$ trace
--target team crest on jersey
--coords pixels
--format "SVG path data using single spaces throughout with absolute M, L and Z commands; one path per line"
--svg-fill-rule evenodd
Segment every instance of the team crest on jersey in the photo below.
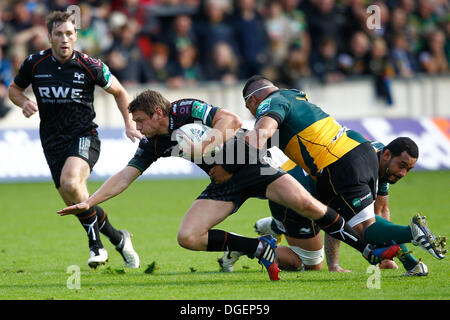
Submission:
M 74 72 L 74 78 L 73 82 L 75 83 L 84 84 L 84 81 L 83 81 L 85 77 L 85 74 L 83 73 Z
M 261 102 L 258 107 L 256 113 L 256 117 L 259 117 L 266 113 L 269 110 L 271 102 L 271 98 L 268 98 Z
M 203 119 L 204 116 L 207 110 L 207 105 L 198 101 L 195 101 L 193 104 L 191 114 L 192 118 Z

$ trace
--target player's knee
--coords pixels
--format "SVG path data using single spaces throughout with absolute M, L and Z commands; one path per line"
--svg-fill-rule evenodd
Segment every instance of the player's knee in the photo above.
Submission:
M 74 194 L 78 192 L 79 188 L 79 181 L 76 179 L 62 177 L 60 181 L 60 188 L 67 194 Z
M 318 271 L 322 269 L 323 265 L 323 264 L 321 261 L 320 263 L 313 265 L 305 265 L 305 270 L 312 271 Z
M 284 246 L 277 246 L 276 250 L 275 248 L 277 262 L 281 270 L 290 271 L 295 271 L 299 270 L 302 266 L 302 262 L 299 258 L 297 254 L 289 248 Z
M 192 231 L 190 230 L 186 230 L 180 229 L 177 235 L 177 240 L 179 245 L 184 248 L 194 250 L 199 250 L 198 245 L 198 238 L 196 234 Z
M 305 268 L 305 270 L 321 270 L 324 259 L 324 250 L 322 247 L 321 249 L 312 251 L 306 250 L 302 248 L 294 246 L 290 246 L 290 249 L 295 252 L 302 262 Z

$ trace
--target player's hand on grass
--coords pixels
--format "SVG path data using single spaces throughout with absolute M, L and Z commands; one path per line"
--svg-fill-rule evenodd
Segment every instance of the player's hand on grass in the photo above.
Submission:
M 227 181 L 234 175 L 228 172 L 220 165 L 217 165 L 210 169 L 209 174 L 210 178 L 217 184 L 219 184 L 223 183 Z
M 22 106 L 22 111 L 23 115 L 27 118 L 31 117 L 32 115 L 38 111 L 38 108 L 36 103 L 30 100 L 28 100 L 24 102 Z
M 382 269 L 398 269 L 398 265 L 392 260 L 384 260 L 380 263 L 379 268 Z
M 338 265 L 333 265 L 328 267 L 329 272 L 351 272 L 351 270 L 345 269 L 341 267 Z
M 70 206 L 58 211 L 57 213 L 62 216 L 69 215 L 73 214 L 76 215 L 82 212 L 88 211 L 90 207 L 89 204 L 83 202 Z

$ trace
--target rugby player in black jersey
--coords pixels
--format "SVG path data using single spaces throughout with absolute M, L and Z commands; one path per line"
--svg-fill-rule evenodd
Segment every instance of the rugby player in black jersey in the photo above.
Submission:
M 93 102 L 95 85 L 102 87 L 106 92 L 113 95 L 125 122 L 126 134 L 132 141 L 143 136 L 137 131 L 127 108 L 129 101 L 128 94 L 106 65 L 101 61 L 74 50 L 77 33 L 71 13 L 55 11 L 46 18 L 51 48 L 29 56 L 23 63 L 9 89 L 9 98 L 13 103 L 21 108 L 24 116 L 28 118 L 39 111 L 40 121 L 40 137 L 45 156 L 51 172 L 54 183 L 66 205 L 78 203 L 87 199 L 89 195 L 86 183 L 92 169 L 99 158 L 100 148 L 100 141 L 96 130 L 97 126 L 93 121 L 95 114 Z M 130 234 L 125 230 L 117 230 L 111 225 L 105 212 L 101 207 L 95 206 L 84 212 L 80 212 L 77 216 L 88 235 L 90 251 L 89 266 L 93 268 L 108 261 L 108 253 L 104 248 L 99 235 L 99 230 L 107 237 L 121 254 L 127 266 L 131 268 L 139 268 L 139 257 L 134 250 L 130 238 Z M 37 103 L 27 98 L 24 91 L 31 84 Z
M 198 121 L 214 129 L 201 143 L 200 149 L 202 157 L 200 162 L 195 161 L 205 172 L 211 175 L 211 171 L 227 170 L 230 179 L 222 183 L 211 182 L 187 211 L 178 232 L 178 242 L 182 247 L 193 250 L 222 252 L 226 250 L 242 252 L 251 257 L 255 257 L 267 268 L 270 280 L 278 280 L 279 269 L 275 259 L 275 239 L 270 236 L 251 238 L 212 228 L 233 213 L 250 197 L 266 198 L 295 210 L 314 220 L 324 231 L 352 246 L 361 246 L 365 244 L 336 212 L 319 202 L 291 176 L 282 170 L 272 167 L 265 157 L 257 157 L 256 162 L 246 161 L 239 165 L 235 158 L 229 161 L 230 150 L 244 150 L 246 158 L 250 152 L 244 139 L 245 131 L 241 129 L 241 122 L 238 116 L 226 110 L 215 107 L 197 99 L 183 99 L 171 103 L 156 91 L 146 90 L 140 94 L 130 103 L 129 108 L 138 129 L 146 138 L 142 139 L 135 155 L 124 169 L 111 177 L 88 199 L 78 204 L 70 206 L 57 212 L 62 215 L 73 214 L 84 211 L 121 193 L 154 162 L 161 157 L 177 156 L 177 141 L 172 137 L 175 130 L 186 124 Z M 366 257 L 372 263 L 374 258 L 389 257 L 397 252 L 395 246 L 374 253 L 367 245 Z M 215 159 L 227 159 L 223 164 L 218 161 L 208 163 L 205 159 L 220 141 L 226 141 L 219 152 L 227 153 Z

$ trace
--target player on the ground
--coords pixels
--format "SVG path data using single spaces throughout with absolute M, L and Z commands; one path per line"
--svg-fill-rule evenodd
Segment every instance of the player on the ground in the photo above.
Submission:
M 414 141 L 407 137 L 399 137 L 392 141 L 386 146 L 379 142 L 372 143 L 376 149 L 379 162 L 379 181 L 377 195 L 374 207 L 376 215 L 377 222 L 388 224 L 391 219 L 388 200 L 389 200 L 389 185 L 394 184 L 409 173 L 413 168 L 418 159 L 419 155 L 418 147 Z M 405 243 L 400 245 L 401 249 L 397 257 L 403 265 L 406 271 L 405 276 L 426 276 L 428 273 L 428 268 L 420 259 L 418 260 L 412 255 Z M 373 237 L 377 237 L 377 229 L 369 228 L 366 232 L 369 239 L 376 241 Z M 389 263 L 382 262 L 380 266 L 386 268 L 396 267 L 391 265 L 392 261 Z M 334 242 L 334 239 L 329 240 Z
M 381 223 L 389 224 L 390 216 L 388 201 L 389 183 L 394 184 L 411 171 L 418 159 L 418 148 L 414 141 L 406 137 L 400 137 L 395 139 L 386 146 L 379 142 L 371 142 L 377 151 L 377 155 L 380 164 L 379 171 L 379 180 L 375 204 L 376 220 Z M 305 238 L 307 235 L 298 236 L 299 230 L 313 230 L 318 233 L 316 226 L 306 225 L 300 218 L 296 218 L 287 208 L 275 208 L 270 204 L 271 211 L 273 217 L 262 218 L 255 223 L 255 230 L 261 234 L 270 234 L 278 239 L 284 233 L 292 251 L 285 247 L 277 246 L 277 253 L 279 266 L 286 265 L 286 269 L 297 269 L 302 266 L 301 262 L 305 259 L 309 262 L 310 257 L 309 252 L 303 253 L 306 248 L 300 245 L 300 249 L 295 248 L 293 240 Z M 405 276 L 425 276 L 429 273 L 427 267 L 421 260 L 417 260 L 408 249 L 405 243 L 401 243 L 401 249 L 397 255 L 406 270 Z M 326 235 L 325 250 L 329 271 L 348 271 L 339 267 L 338 255 L 339 241 Z M 282 167 L 294 176 L 309 191 L 314 195 L 315 181 L 289 159 Z M 234 253 L 225 253 L 221 261 L 224 271 L 232 271 L 232 266 L 237 260 L 240 254 Z M 385 260 L 381 262 L 380 268 L 398 268 L 392 260 Z M 377 234 L 370 228 L 366 239 L 376 242 Z M 317 269 L 319 265 L 311 267 L 309 263 L 303 263 L 306 270 Z M 307 239 L 314 239 L 313 233 Z M 282 247 L 283 255 L 278 252 Z M 409 231 L 405 228 L 405 234 Z M 320 256 L 319 251 L 316 256 Z
M 127 110 L 129 99 L 128 94 L 102 61 L 92 58 L 73 49 L 77 38 L 77 32 L 71 13 L 57 11 L 50 14 L 47 19 L 48 36 L 51 48 L 29 56 L 23 63 L 9 89 L 9 98 L 13 103 L 21 108 L 24 116 L 28 118 L 39 111 L 40 121 L 40 137 L 46 159 L 55 185 L 64 202 L 69 205 L 86 200 L 89 196 L 86 183 L 92 169 L 99 158 L 100 142 L 97 131 L 97 126 L 93 121 L 95 114 L 93 102 L 95 85 L 99 86 L 114 97 L 125 123 L 127 137 L 133 141 L 141 136 L 137 130 Z M 94 206 L 83 212 L 78 212 L 77 217 L 88 234 L 90 254 L 88 261 L 89 266 L 93 268 L 108 261 L 108 253 L 104 248 L 99 235 L 99 231 L 104 234 L 121 254 L 128 268 L 139 268 L 139 257 L 133 248 L 130 235 L 126 230 L 117 230 L 111 225 L 105 212 L 100 206 Z M 25 90 L 31 84 L 37 103 L 29 99 L 25 94 Z
M 135 155 L 125 168 L 111 177 L 87 200 L 59 211 L 62 215 L 73 214 L 86 210 L 121 193 L 153 163 L 160 157 L 177 156 L 179 152 L 177 142 L 172 136 L 175 130 L 188 123 L 199 121 L 213 129 L 195 150 L 200 150 L 201 161 L 196 163 L 211 176 L 217 173 L 228 176 L 223 183 L 217 183 L 213 180 L 194 202 L 184 217 L 177 235 L 178 242 L 182 247 L 193 250 L 221 252 L 226 250 L 242 252 L 251 257 L 256 257 L 266 268 L 271 280 L 278 280 L 279 269 L 275 259 L 275 240 L 270 236 L 265 236 L 254 239 L 212 228 L 237 210 L 249 197 L 266 198 L 289 207 L 313 220 L 326 232 L 352 246 L 364 246 L 364 255 L 371 263 L 384 257 L 391 259 L 398 250 L 398 246 L 393 246 L 377 251 L 366 245 L 335 211 L 325 206 L 309 194 L 294 178 L 283 171 L 271 166 L 265 157 L 251 158 L 256 160 L 253 164 L 249 159 L 252 155 L 249 145 L 244 141 L 245 131 L 241 129 L 241 122 L 238 116 L 226 110 L 215 107 L 196 99 L 183 99 L 171 103 L 156 91 L 146 90 L 140 94 L 130 103 L 129 108 L 138 130 L 148 138 L 142 140 Z M 226 141 L 213 162 L 205 161 L 211 151 L 224 141 Z M 245 155 L 245 160 L 242 165 L 236 159 Z M 240 149 L 244 154 L 234 152 Z M 219 160 L 227 160 L 220 165 Z
M 265 77 L 253 76 L 246 82 L 243 92 L 246 107 L 257 119 L 254 129 L 247 134 L 246 138 L 250 145 L 259 149 L 263 148 L 275 133 L 279 134 L 279 148 L 293 161 L 317 180 L 317 195 L 319 200 L 335 210 L 343 217 L 362 239 L 367 233 L 379 235 L 366 242 L 375 244 L 411 242 L 420 246 L 437 259 L 443 259 L 446 252 L 444 239 L 436 239 L 427 226 L 424 217 L 414 216 L 409 226 L 401 226 L 376 222 L 374 204 L 377 186 L 379 165 L 376 153 L 370 142 L 357 132 L 343 127 L 333 118 L 318 107 L 308 102 L 305 92 L 293 89 L 285 89 L 281 90 Z M 216 174 L 212 177 L 217 181 L 221 181 L 222 177 Z

